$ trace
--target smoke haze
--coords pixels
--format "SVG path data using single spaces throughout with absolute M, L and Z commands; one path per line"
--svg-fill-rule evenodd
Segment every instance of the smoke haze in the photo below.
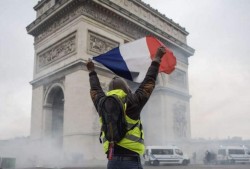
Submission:
M 191 34 L 187 37 L 188 45 L 196 49 L 195 55 L 189 58 L 189 84 L 191 97 L 191 127 L 192 137 L 197 138 L 201 137 L 208 138 L 224 138 L 238 136 L 249 139 L 250 120 L 248 103 L 250 99 L 249 81 L 250 77 L 249 56 L 249 48 L 250 40 L 248 36 L 250 28 L 250 2 L 247 0 L 231 1 L 221 0 L 206 0 L 202 1 L 196 0 L 187 1 L 175 0 L 166 1 L 154 0 L 143 0 L 147 3 L 187 29 L 186 30 Z M 22 1 L 16 0 L 0 1 L 0 16 L 1 24 L 0 31 L 1 35 L 0 42 L 0 74 L 1 78 L 0 89 L 0 139 L 7 139 L 15 137 L 28 136 L 30 129 L 31 103 L 31 92 L 32 88 L 29 83 L 32 79 L 34 56 L 33 37 L 28 35 L 25 28 L 29 24 L 34 20 L 36 14 L 33 8 L 37 3 L 37 0 Z

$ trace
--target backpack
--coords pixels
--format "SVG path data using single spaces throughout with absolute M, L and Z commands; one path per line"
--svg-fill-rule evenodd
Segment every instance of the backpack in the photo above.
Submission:
M 124 99 L 119 99 L 117 95 L 113 94 L 114 95 L 106 96 L 104 99 L 100 107 L 100 115 L 102 119 L 102 124 L 101 133 L 104 132 L 105 136 L 105 137 L 108 141 L 112 143 L 116 143 L 120 141 L 124 137 L 127 132 L 127 122 L 125 116 L 125 111 L 124 106 L 126 98 Z M 101 138 L 100 141 L 101 143 Z

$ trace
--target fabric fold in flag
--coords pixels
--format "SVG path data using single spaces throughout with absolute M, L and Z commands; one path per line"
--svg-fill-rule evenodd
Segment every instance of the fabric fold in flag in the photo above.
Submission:
M 100 63 L 109 69 L 114 73 L 119 76 L 134 82 L 140 83 L 142 82 L 153 59 L 157 50 L 160 46 L 164 46 L 166 50 L 166 54 L 163 56 L 159 71 L 159 72 L 163 72 L 169 74 L 175 69 L 176 59 L 172 51 L 167 48 L 156 38 L 151 36 L 148 36 L 141 39 L 135 40 L 135 41 L 124 44 L 96 57 L 92 59 Z

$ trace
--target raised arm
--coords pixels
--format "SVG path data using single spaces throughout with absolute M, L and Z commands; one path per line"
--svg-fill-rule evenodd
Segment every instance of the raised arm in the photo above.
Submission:
M 158 75 L 160 63 L 163 56 L 166 52 L 164 47 L 162 46 L 163 47 L 159 47 L 151 64 L 142 83 L 141 83 L 139 87 L 135 92 L 135 93 L 130 96 L 128 102 L 128 106 L 128 110 L 127 111 L 129 116 L 134 119 L 138 119 L 140 115 L 141 110 L 148 100 L 155 87 L 155 83 Z M 131 106 L 129 106 L 129 105 L 133 105 Z
M 105 96 L 105 94 L 102 89 L 100 84 L 99 79 L 96 72 L 95 71 L 95 67 L 93 61 L 89 59 L 86 65 L 87 68 L 89 72 L 90 91 L 90 95 L 93 102 L 97 111 L 98 111 L 98 105 L 101 99 L 101 98 Z

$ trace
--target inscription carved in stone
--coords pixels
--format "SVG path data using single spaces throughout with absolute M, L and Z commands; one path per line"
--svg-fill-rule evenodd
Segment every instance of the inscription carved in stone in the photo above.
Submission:
M 88 50 L 89 52 L 93 52 L 97 54 L 105 53 L 106 52 L 114 48 L 115 47 L 119 46 L 119 43 L 102 36 L 92 32 L 88 32 Z
M 176 70 L 170 74 L 169 78 L 169 82 L 174 85 L 176 85 L 180 87 L 186 88 L 187 87 L 186 82 L 186 72 L 182 71 L 178 69 L 174 69 Z
M 183 138 L 187 137 L 187 123 L 186 110 L 187 112 L 185 104 L 177 103 L 174 106 L 173 110 L 174 116 L 173 114 L 174 127 L 173 125 L 175 136 L 178 138 Z
M 52 45 L 52 46 L 37 54 L 38 66 L 38 70 L 45 66 L 49 65 L 50 64 L 55 61 L 67 56 L 76 51 L 76 33 L 73 33 L 67 37 Z

